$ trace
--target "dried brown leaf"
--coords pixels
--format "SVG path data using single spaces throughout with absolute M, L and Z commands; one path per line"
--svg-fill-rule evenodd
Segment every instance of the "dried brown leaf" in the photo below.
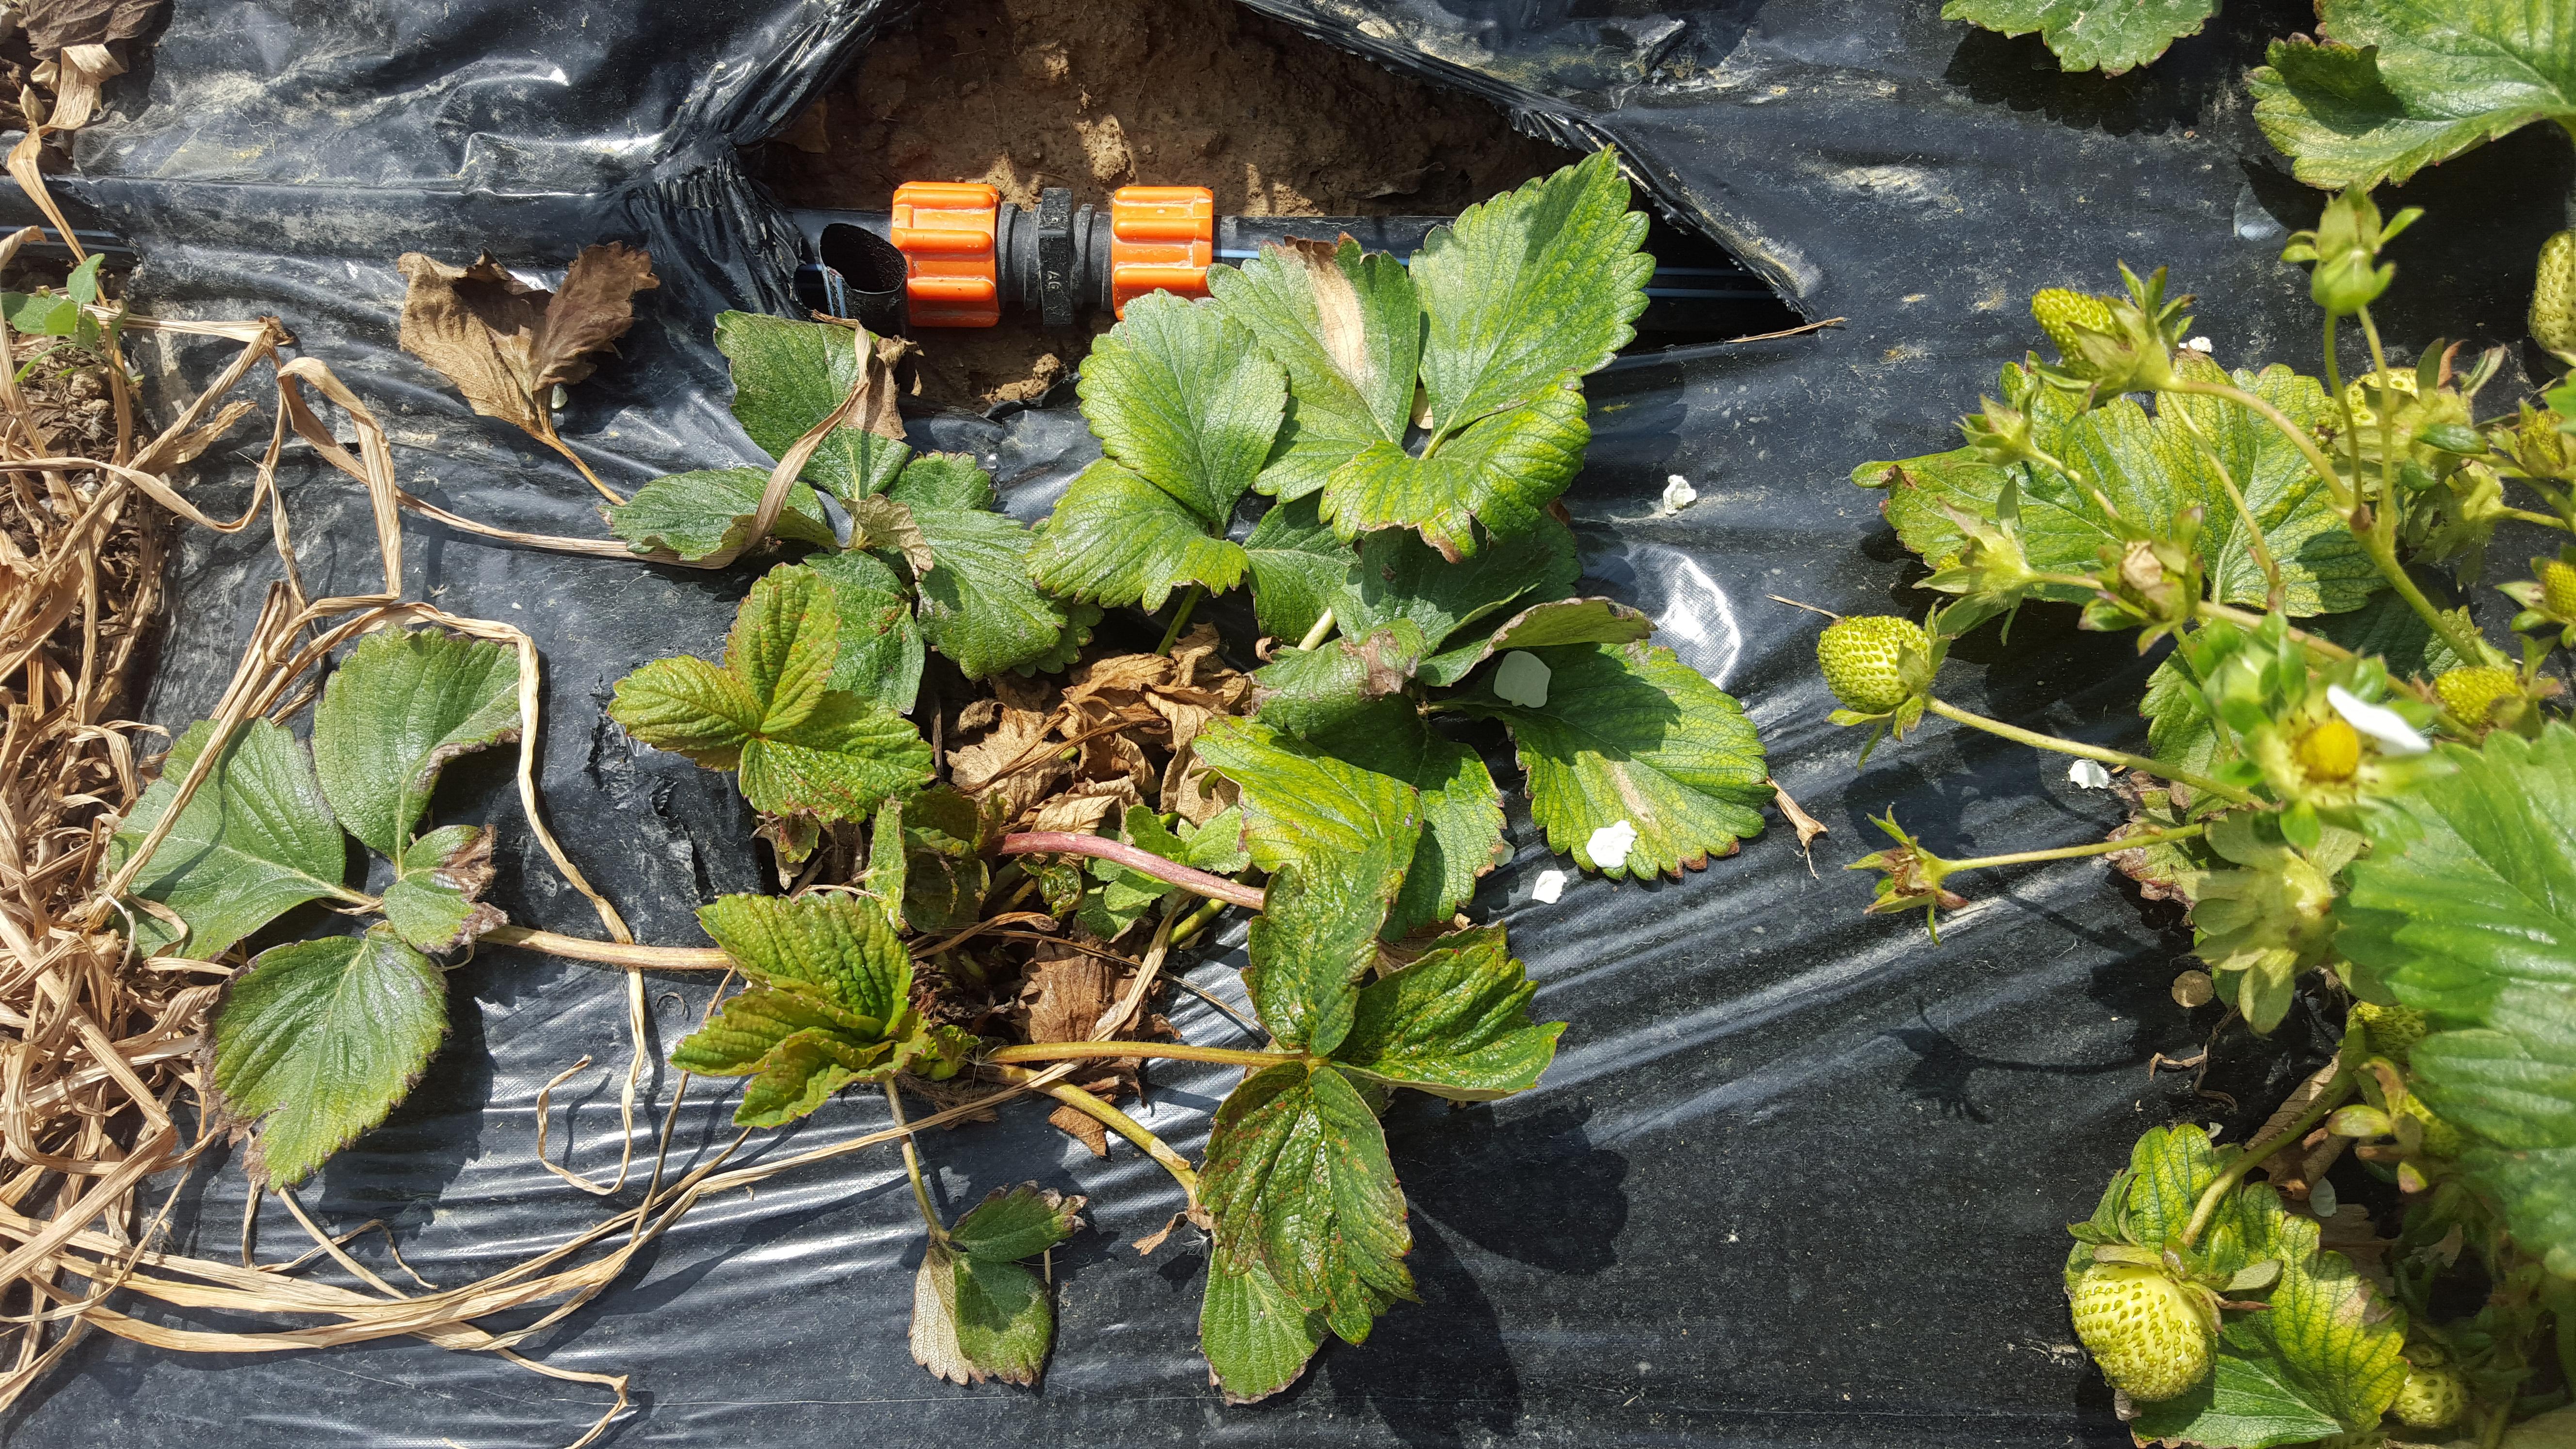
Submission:
M 1103 1125 L 1090 1116 L 1070 1106 L 1058 1106 L 1047 1118 L 1049 1124 L 1082 1142 L 1096 1158 L 1106 1159 L 1109 1154 L 1107 1135 Z
M 134 38 L 150 26 L 162 0 L 24 0 L 16 8 L 34 54 L 50 58 L 70 46 L 105 43 Z
M 1037 947 L 1020 998 L 1027 1008 L 1028 1038 L 1035 1043 L 1089 1040 L 1099 1020 L 1116 997 L 1117 970 L 1111 963 L 1067 947 L 1050 944 Z
M 587 378 L 595 367 L 590 354 L 608 348 L 633 325 L 633 294 L 658 287 L 647 253 L 614 242 L 583 248 L 569 268 L 560 294 L 530 286 L 511 276 L 486 252 L 468 267 L 453 267 L 421 253 L 406 253 L 396 262 L 408 285 L 400 323 L 399 344 L 448 379 L 478 414 L 502 419 L 540 438 L 551 434 L 551 389 Z

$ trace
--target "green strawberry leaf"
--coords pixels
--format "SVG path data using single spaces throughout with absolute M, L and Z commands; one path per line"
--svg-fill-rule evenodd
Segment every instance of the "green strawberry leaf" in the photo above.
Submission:
M 2116 76 L 2160 57 L 2174 40 L 2198 33 L 2218 8 L 2215 0 L 2045 0 L 1948 0 L 1940 14 L 1944 20 L 1963 20 L 2011 37 L 2038 31 L 2065 72 L 2099 69 L 2105 76 Z
M 2419 171 L 2536 121 L 2576 122 L 2576 26 L 2561 9 L 2513 0 L 2320 0 L 2316 41 L 2298 36 L 2272 43 L 2267 65 L 2250 73 L 2257 122 L 2274 145 L 2292 158 L 2297 179 L 2327 190 L 2405 181 Z
M 1313 495 L 1354 454 L 1372 442 L 1402 443 L 1406 437 L 1420 356 L 1423 318 L 1413 282 L 1404 264 L 1388 254 L 1368 254 L 1346 237 L 1338 243 L 1297 239 L 1266 247 L 1240 269 L 1211 267 L 1207 284 L 1219 307 L 1250 330 L 1265 350 L 1285 367 L 1291 399 L 1286 425 L 1255 486 L 1286 501 Z
M 1499 924 L 1457 932 L 1410 964 L 1361 989 L 1353 1028 L 1333 1054 L 1342 1068 L 1390 1086 L 1406 1086 L 1455 1101 L 1491 1100 L 1534 1086 L 1552 1059 L 1565 1023 L 1532 1024 L 1526 1007 L 1535 993 L 1521 963 L 1510 956 Z
M 980 915 L 992 875 L 985 852 L 1001 835 L 1009 802 L 997 792 L 979 801 L 941 783 L 906 801 L 901 814 L 904 883 L 900 895 L 904 925 L 915 931 L 945 933 L 971 926 Z
M 1420 371 L 1434 420 L 1434 442 L 1458 437 L 1482 418 L 1519 409 L 1603 366 L 1632 339 L 1655 261 L 1641 251 L 1648 218 L 1628 209 L 1629 189 L 1614 152 L 1605 148 L 1583 161 L 1466 210 L 1451 227 L 1433 229 L 1411 262 L 1411 277 L 1429 317 Z M 1498 533 L 1513 532 L 1516 525 L 1489 519 Z
M 1257 711 L 1263 722 L 1307 740 L 1342 725 L 1380 700 L 1403 694 L 1423 646 L 1420 636 L 1409 621 L 1402 621 L 1362 638 L 1345 635 L 1313 649 L 1283 648 L 1255 675 Z
M 1419 792 L 1399 779 L 1360 769 L 1255 721 L 1221 717 L 1205 726 L 1193 747 L 1211 767 L 1239 785 L 1251 862 L 1272 874 L 1263 912 L 1251 925 L 1246 983 L 1266 1028 L 1284 1045 L 1327 1053 L 1344 1037 L 1354 1016 L 1357 978 L 1375 962 L 1377 933 L 1413 858 L 1421 828 Z
M 1211 301 L 1190 302 L 1170 293 L 1154 293 L 1129 304 L 1120 323 L 1094 342 L 1077 386 L 1084 412 L 1108 459 L 1162 490 L 1188 510 L 1205 529 L 1222 530 L 1269 455 L 1286 405 L 1286 377 L 1248 332 Z
M 1740 705 L 1661 646 L 1582 645 L 1526 651 L 1549 671 L 1543 703 L 1512 702 L 1499 696 L 1490 677 L 1480 691 L 1457 696 L 1458 708 L 1509 723 L 1526 773 L 1533 815 L 1546 830 L 1551 850 L 1572 854 L 1580 865 L 1612 876 L 1670 874 L 1703 867 L 1710 855 L 1728 855 L 1764 824 L 1759 807 L 1771 798 L 1761 744 Z
M 832 587 L 810 569 L 782 565 L 755 583 L 738 612 L 722 667 L 685 655 L 652 661 L 617 683 L 609 713 L 642 743 L 677 752 L 708 768 L 737 770 L 744 797 L 764 814 L 862 820 L 882 799 L 915 790 L 931 776 L 930 750 L 910 722 L 873 700 L 831 688 L 842 624 Z
M 1087 1199 L 1040 1188 L 1034 1182 L 1007 1189 L 996 1189 L 948 1229 L 950 1245 L 968 1256 L 1006 1262 L 1032 1258 L 1067 1240 L 1083 1226 L 1079 1214 Z
M 245 1170 L 274 1188 L 297 1183 L 358 1134 L 380 1123 L 420 1074 L 447 1031 L 444 978 L 428 960 L 381 925 L 361 936 L 302 941 L 265 951 L 227 985 L 212 1028 L 215 1078 L 229 1120 L 258 1126 Z
M 1107 459 L 1092 464 L 1067 488 L 1028 556 L 1029 571 L 1041 586 L 1058 595 L 1109 606 L 1138 605 L 1150 612 L 1160 609 L 1175 589 L 1194 583 L 1219 593 L 1239 585 L 1251 563 L 1242 547 L 1209 532 L 1209 525 L 1175 497 Z
M 167 906 L 189 925 L 183 947 L 192 958 L 208 960 L 293 907 L 326 896 L 355 898 L 344 886 L 347 843 L 304 751 L 286 731 L 262 718 L 243 723 L 130 888 L 131 894 Z M 201 720 L 184 732 L 163 761 L 160 776 L 121 823 L 109 850 L 109 869 L 118 870 L 166 812 L 181 783 L 212 736 L 213 723 Z M 146 956 L 183 943 L 159 918 L 138 910 L 132 915 L 134 939 Z
M 1279 1392 L 1294 1383 L 1330 1331 L 1323 1314 L 1298 1303 L 1257 1260 L 1230 1267 L 1220 1253 L 1209 1264 L 1201 1324 L 1202 1347 L 1213 1379 L 1228 1404 L 1250 1403 Z
M 1411 528 L 1447 560 L 1471 557 L 1480 547 L 1478 523 L 1488 534 L 1510 536 L 1539 526 L 1547 504 L 1563 491 L 1579 470 L 1590 435 L 1578 376 L 1570 373 L 1535 391 L 1523 404 L 1482 416 L 1459 432 L 1444 434 L 1445 446 L 1419 456 L 1384 441 L 1369 444 L 1338 469 L 1322 493 L 1321 513 L 1342 539 L 1391 528 Z
M 625 503 L 602 508 L 612 534 L 628 541 L 639 556 L 665 551 L 687 562 L 737 553 L 750 542 L 749 531 L 769 479 L 763 469 L 735 468 L 678 473 L 648 482 Z M 772 537 L 830 548 L 838 541 L 813 489 L 802 483 L 790 483 L 785 504 L 771 530 Z
M 827 687 L 873 701 L 898 714 L 908 714 L 916 704 L 926 653 L 921 629 L 915 620 L 910 592 L 890 567 L 865 552 L 816 553 L 800 564 L 830 586 L 838 622 L 836 654 Z
M 965 1255 L 935 1240 L 927 1246 L 917 1276 L 910 1344 L 915 1361 L 938 1378 L 963 1386 L 992 1379 L 1023 1386 L 1034 1385 L 1045 1364 L 1055 1323 L 1046 1285 L 1032 1272 L 1011 1262 Z
M 899 1069 L 939 1078 L 954 1074 L 972 1040 L 951 1028 L 927 1026 L 910 1005 L 911 961 L 886 910 L 874 900 L 837 895 L 784 898 L 737 895 L 722 897 L 699 912 L 700 924 L 755 983 L 672 1051 L 672 1064 L 697 1075 L 752 1076 L 736 1109 L 735 1122 L 748 1126 L 781 1126 L 811 1112 L 852 1082 L 883 1080 Z
M 962 1385 L 994 1378 L 1019 1385 L 1034 1385 L 1052 1340 L 1053 1316 L 1045 1283 L 1015 1262 L 1036 1255 L 1067 1239 L 1082 1224 L 1077 1214 L 1085 1200 L 1030 1185 L 996 1190 L 928 1247 L 917 1281 L 911 1341 L 915 1359 L 936 1376 Z
M 1404 1199 L 1386 1152 L 1384 1133 L 1363 1095 L 1335 1067 L 1292 1064 L 1266 1069 L 1233 1090 L 1213 1120 L 1199 1199 L 1215 1221 L 1215 1261 L 1233 1275 L 1264 1269 L 1292 1301 L 1320 1312 L 1332 1331 L 1351 1343 L 1364 1341 L 1376 1316 L 1395 1300 L 1414 1298 L 1412 1279 L 1401 1259 L 1411 1246 Z
M 2371 851 L 2350 868 L 2351 890 L 2336 907 L 2336 950 L 2353 964 L 2359 994 L 2425 1010 L 2436 1030 L 2409 1051 L 2425 1102 L 2474 1138 L 2459 1160 L 2474 1183 L 2501 1204 L 2508 1229 L 2525 1251 L 2553 1262 L 2576 1262 L 2576 757 L 2576 731 L 2553 721 L 2534 742 L 2497 730 L 2481 752 L 2450 744 L 2439 751 L 2451 771 L 2387 802 L 2367 820 Z
M 1582 573 L 1575 541 L 1565 524 L 1549 515 L 1527 530 L 1488 540 L 1472 557 L 1452 563 L 1412 533 L 1390 529 L 1365 537 L 1331 606 L 1345 633 L 1366 635 L 1402 619 L 1413 623 L 1433 648 L 1443 647 L 1468 626 L 1526 598 L 1562 598 Z
M 731 409 L 751 440 L 774 458 L 783 457 L 800 438 L 838 408 L 860 377 L 863 351 L 873 339 L 845 327 L 727 311 L 716 318 L 715 345 L 730 361 L 737 392 Z M 846 424 L 828 436 L 802 469 L 802 478 L 849 501 L 884 492 L 902 470 L 911 452 L 900 440 Z
M 1585 643 L 1620 644 L 1643 640 L 1653 633 L 1655 624 L 1639 611 L 1606 598 L 1572 598 L 1530 606 L 1503 623 L 1486 639 L 1425 659 L 1415 673 L 1434 687 L 1455 684 L 1483 663 L 1512 649 L 1534 649 Z
M 1336 759 L 1418 789 L 1424 825 L 1398 895 L 1379 934 L 1392 942 L 1425 927 L 1445 926 L 1474 893 L 1477 881 L 1507 855 L 1499 793 L 1485 764 L 1473 749 L 1435 733 L 1407 697 L 1377 701 L 1338 727 L 1318 733 L 1312 743 Z
M 939 510 L 991 510 L 997 495 L 990 475 L 967 453 L 932 453 L 913 456 L 887 490 L 887 496 L 907 505 L 916 513 Z
M 315 710 L 312 749 L 319 782 L 343 826 L 365 844 L 402 866 L 410 833 L 422 815 L 443 764 L 459 754 L 519 738 L 518 663 L 515 651 L 499 644 L 426 631 L 372 633 L 362 638 L 335 670 Z
M 843 1011 L 884 1023 L 892 1023 L 909 1008 L 912 971 L 910 960 L 884 910 L 875 903 L 841 895 L 783 898 L 730 894 L 700 909 L 697 916 L 710 937 L 755 980 L 778 988 L 816 993 Z
M 1353 554 L 1320 519 L 1315 501 L 1310 497 L 1278 503 L 1264 513 L 1243 544 L 1253 583 L 1253 601 L 1257 623 L 1263 632 L 1284 640 L 1300 640 L 1330 607 L 1351 563 Z
M 2156 537 L 2173 537 L 2184 509 L 2203 510 L 2197 542 L 2213 599 L 2262 609 L 2269 588 L 2219 473 L 2180 419 L 2188 414 L 2243 495 L 2282 574 L 2288 614 L 2299 617 L 2360 607 L 2383 581 L 2295 445 L 2251 412 L 2216 399 L 2166 394 L 2153 417 L 2128 396 L 2079 412 L 2075 396 L 2039 384 L 2024 366 L 2004 370 L 2003 391 L 2031 419 L 2033 442 L 2094 484 L 2118 512 L 2118 521 L 2063 476 L 2035 465 L 2007 468 L 1982 461 L 1969 447 L 1898 462 L 1862 463 L 1851 476 L 1862 487 L 1886 487 L 1885 515 L 1907 547 L 1937 566 L 1955 560 L 1965 536 L 1944 505 L 1991 524 L 2006 477 L 2019 479 L 2019 533 L 2029 564 L 2037 571 L 2089 575 L 2101 566 L 2100 550 L 2122 544 L 2121 523 Z M 2282 366 L 2230 374 L 2191 353 L 2179 365 L 2187 377 L 2232 383 L 2272 403 L 2299 428 L 2312 428 L 2330 412 L 2321 385 Z M 2090 591 L 2041 585 L 2031 596 L 2080 603 Z
M 910 505 L 915 522 L 936 562 L 919 580 L 921 628 L 930 643 L 972 680 L 1042 659 L 1056 650 L 1068 624 L 1065 606 L 1041 593 L 1031 581 L 1028 558 L 1035 539 L 1021 524 L 988 508 L 993 492 L 989 476 L 964 455 L 931 455 L 915 459 L 896 486 L 893 497 Z
M 501 912 L 480 898 L 493 879 L 491 831 L 479 827 L 456 825 L 438 829 L 414 842 L 406 852 L 406 863 L 381 897 L 385 919 L 407 943 L 425 952 L 447 952 L 507 922 Z
M 2260 1449 L 2332 1439 L 2345 1433 L 2341 1421 L 2308 1402 L 2290 1382 L 2254 1323 L 2263 1315 L 2231 1315 L 2215 1347 L 2211 1374 L 2192 1389 L 2171 1399 L 2138 1404 L 2138 1417 L 2129 1425 L 2144 1441 Z

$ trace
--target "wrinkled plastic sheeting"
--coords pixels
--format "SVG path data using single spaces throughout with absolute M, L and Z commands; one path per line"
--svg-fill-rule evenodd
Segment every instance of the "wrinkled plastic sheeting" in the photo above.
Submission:
M 2086 860 L 1984 878 L 1935 946 L 1912 919 L 1863 918 L 1871 815 L 1887 808 L 1951 856 L 2097 839 L 2117 809 L 2042 757 L 1936 726 L 1860 770 L 1809 662 L 1817 619 L 1771 595 L 1845 612 L 1919 607 L 1902 554 L 1847 470 L 1947 445 L 1950 419 L 2034 340 L 2022 301 L 2041 285 L 2108 286 L 2113 259 L 2172 266 L 2222 360 L 2312 366 L 2312 317 L 2279 243 L 2315 211 L 2252 128 L 2241 73 L 2308 14 L 2289 2 L 2238 7 L 2143 74 L 2060 76 L 2037 45 L 1965 30 L 1913 0 L 1740 0 L 1667 13 L 1641 3 L 1252 0 L 1320 38 L 1506 105 L 1523 125 L 1579 146 L 1615 143 L 1658 206 L 1722 239 L 1826 332 L 1627 358 L 1593 381 L 1589 466 L 1568 496 L 1594 582 L 1655 616 L 1665 642 L 1749 703 L 1780 781 L 1831 829 L 1808 860 L 1784 825 L 1680 883 L 1577 882 L 1553 905 L 1531 899 L 1552 858 L 1514 799 L 1513 854 L 1473 907 L 1508 922 L 1565 1048 L 1538 1091 L 1458 1111 L 1410 1098 L 1389 1114 L 1422 1296 L 1267 1406 L 1222 1408 L 1194 1350 L 1203 1257 L 1186 1232 L 1146 1261 L 1124 1248 L 1179 1206 L 1170 1180 L 1124 1148 L 1098 1163 L 1024 1107 L 927 1145 L 949 1211 L 1024 1178 L 1090 1196 L 1093 1229 L 1054 1256 L 1061 1336 L 1042 1392 L 937 1385 L 910 1363 L 903 1335 L 921 1236 L 892 1155 L 861 1152 L 700 1206 L 611 1290 L 527 1347 L 556 1366 L 633 1375 L 637 1406 L 608 1443 L 1469 1443 L 2028 1446 L 2125 1442 L 2103 1387 L 2073 1347 L 2056 1281 L 2067 1238 L 2144 1125 L 2199 1116 L 2244 1133 L 2299 1069 L 2234 1039 L 2209 1082 L 2238 1094 L 2231 1114 L 2149 1059 L 2195 1052 L 2203 1031 L 2165 992 L 2187 940 Z M 135 295 L 164 315 L 277 315 L 386 420 L 404 486 L 460 513 L 538 532 L 596 533 L 591 492 L 393 347 L 403 249 L 461 261 L 481 247 L 534 276 L 596 239 L 648 246 L 662 280 L 617 360 L 573 391 L 562 429 L 613 483 L 760 459 L 732 423 L 709 319 L 725 306 L 786 310 L 793 235 L 732 159 L 818 94 L 890 16 L 876 6 L 760 0 L 645 6 L 180 0 L 166 38 L 80 145 L 74 188 L 143 252 Z M 696 942 L 693 906 L 762 878 L 730 781 L 628 743 L 601 715 L 611 682 L 652 656 L 717 650 L 749 571 L 716 575 L 510 550 L 406 520 L 405 583 L 414 596 L 528 628 L 546 657 L 543 786 L 555 829 L 648 941 Z M 380 1217 L 425 1279 L 453 1287 L 572 1234 L 611 1209 L 543 1172 L 533 1156 L 537 1088 L 587 1054 L 555 1101 L 555 1150 L 603 1182 L 618 1159 L 624 984 L 613 972 L 494 949 L 455 972 L 454 1038 L 394 1118 L 335 1159 L 304 1198 L 339 1229 Z M 323 1352 L 189 1357 L 93 1336 L 22 1412 L 15 1442 L 557 1445 L 586 1425 L 605 1396 L 409 1339 Z M 2399 198 L 2434 210 L 2394 248 L 2402 279 L 2381 320 L 2402 357 L 2437 331 L 2512 342 L 2530 274 L 2494 273 L 2556 225 L 2568 154 L 2536 130 L 2445 166 Z M 2004 649 L 1982 635 L 1953 653 L 1945 695 L 2093 741 L 2136 744 L 2144 661 L 2035 612 Z M 187 535 L 149 717 L 175 727 L 205 711 L 230 673 L 273 562 L 253 535 Z M 919 421 L 917 441 L 981 454 L 1019 516 L 1035 517 L 1092 445 L 1067 409 Z M 449 815 L 502 828 L 501 903 L 514 919 L 579 932 L 597 923 L 531 847 L 499 757 L 452 768 Z M 298 457 L 283 479 L 314 593 L 373 587 L 369 511 L 353 486 Z M 206 1257 L 235 1253 L 243 1179 L 216 1153 L 178 1196 L 175 1242 Z M 1229 1073 L 1161 1065 L 1142 1120 L 1193 1153 Z M 745 1153 L 788 1154 L 882 1126 L 883 1105 L 856 1093 Z M 696 1083 L 674 1129 L 675 1171 L 730 1143 L 729 1092 Z M 659 974 L 648 983 L 658 1053 L 698 1020 L 712 984 Z M 247 497 L 255 441 L 206 462 L 196 490 L 215 512 Z M 1225 1019 L 1186 999 L 1171 1014 L 1191 1040 L 1232 1041 Z M 220 355 L 199 345 L 161 359 L 176 380 L 203 380 Z M 269 1262 L 303 1247 L 273 1208 L 263 1224 Z M 1241 1004 L 1227 959 L 1192 978 Z M 1699 494 L 1678 514 L 1657 507 L 1674 473 Z M 406 1284 L 374 1234 L 351 1250 Z M 2328 1029 L 2301 1015 L 2286 1030 L 2312 1050 Z M 191 1326 L 270 1329 L 136 1307 Z

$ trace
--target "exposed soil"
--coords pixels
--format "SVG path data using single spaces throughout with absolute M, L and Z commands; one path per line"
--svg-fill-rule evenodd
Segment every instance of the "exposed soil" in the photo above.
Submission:
M 1077 204 L 1099 203 L 1124 184 L 1202 185 L 1212 189 L 1220 215 L 1446 214 L 1578 158 L 1512 130 L 1503 112 L 1477 97 L 1433 88 L 1316 41 L 1228 0 L 954 0 L 871 45 L 860 68 L 753 160 L 761 175 L 789 205 L 882 210 L 902 180 L 990 181 L 1013 203 L 1033 204 L 1041 186 L 1070 186 Z M 1087 349 L 1090 336 L 1048 336 L 1032 319 L 1008 317 L 996 329 L 925 333 L 921 388 L 927 400 L 978 405 L 1040 397 Z

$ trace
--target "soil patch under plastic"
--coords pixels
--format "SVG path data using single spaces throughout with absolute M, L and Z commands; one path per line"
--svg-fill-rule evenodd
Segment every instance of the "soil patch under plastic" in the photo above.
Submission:
M 861 65 L 755 160 L 759 175 L 791 206 L 881 210 L 903 180 L 990 181 L 1012 203 L 1033 204 L 1040 187 L 1071 187 L 1077 204 L 1103 203 L 1115 188 L 1132 184 L 1209 186 L 1221 215 L 1447 214 L 1578 158 L 1513 130 L 1501 109 L 1470 95 L 1436 89 L 1320 43 L 1228 0 L 958 0 L 871 44 Z M 1007 317 L 995 329 L 925 331 L 919 364 L 925 401 L 978 405 L 1039 398 L 1080 360 L 1093 331 L 1050 335 L 1031 317 Z

